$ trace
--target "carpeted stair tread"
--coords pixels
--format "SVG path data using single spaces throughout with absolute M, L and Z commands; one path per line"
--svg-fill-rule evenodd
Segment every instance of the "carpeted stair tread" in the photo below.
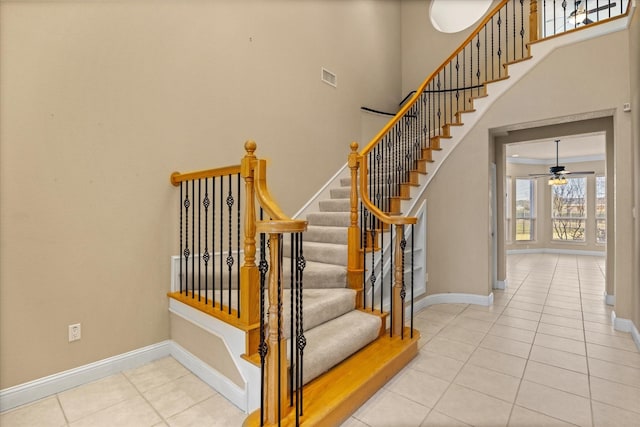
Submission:
M 306 289 L 328 289 L 345 288 L 346 284 L 346 267 L 342 265 L 338 265 L 315 262 L 307 259 L 305 252 L 306 265 L 303 271 L 303 287 Z M 283 276 L 288 279 L 285 282 L 285 289 L 290 287 L 289 279 L 290 275 L 290 258 L 283 258 Z M 305 248 L 308 243 L 305 242 Z
M 303 246 L 305 260 L 342 266 L 346 266 L 348 253 L 347 245 L 306 241 Z M 283 246 L 285 255 L 289 253 L 289 243 L 285 242 Z
M 350 212 L 351 205 L 349 199 L 331 199 L 327 200 L 323 200 L 319 202 L 319 207 L 321 212 Z
M 305 331 L 310 330 L 316 327 L 348 313 L 355 309 L 355 291 L 347 288 L 341 289 L 303 289 L 303 327 Z M 290 327 L 290 317 L 291 306 L 290 301 L 291 291 L 286 288 L 283 293 L 283 331 L 285 338 L 289 339 L 291 334 Z M 265 297 L 265 307 L 268 307 L 268 297 Z
M 327 226 L 346 227 L 350 227 L 350 212 L 314 212 L 307 215 L 307 220 L 309 225 Z
M 305 242 L 316 242 L 340 244 L 347 244 L 348 228 L 346 227 L 319 226 L 309 225 L 305 234 L 304 235 Z
M 307 344 L 304 351 L 304 357 L 303 382 L 306 383 L 317 377 L 376 339 L 379 335 L 381 324 L 380 317 L 354 310 L 305 332 Z
M 350 185 L 349 186 L 343 187 L 334 188 L 330 189 L 330 195 L 331 199 L 350 199 L 351 194 L 351 190 Z

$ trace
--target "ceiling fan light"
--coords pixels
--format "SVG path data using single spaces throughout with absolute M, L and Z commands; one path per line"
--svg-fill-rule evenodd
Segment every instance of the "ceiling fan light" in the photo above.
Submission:
M 567 184 L 567 179 L 563 177 L 559 177 L 555 176 L 556 177 L 552 177 L 548 180 L 548 184 L 549 186 L 558 185 L 563 185 Z

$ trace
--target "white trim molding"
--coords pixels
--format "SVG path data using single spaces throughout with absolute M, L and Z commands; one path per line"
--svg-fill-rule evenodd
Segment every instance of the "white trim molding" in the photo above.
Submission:
M 607 294 L 605 290 L 604 295 L 604 300 L 607 305 L 614 306 L 616 302 L 616 296 L 613 294 Z
M 172 354 L 172 341 L 168 340 L 98 361 L 11 387 L 0 390 L 0 411 L 5 411 L 43 398 L 129 369 L 133 369 L 158 359 L 168 356 Z
M 541 248 L 536 249 L 510 249 L 506 251 L 507 255 L 518 254 L 556 254 L 573 255 L 594 256 L 598 256 L 602 257 L 606 256 L 606 251 L 585 251 L 577 249 L 563 249 Z
M 491 306 L 493 303 L 493 292 L 485 296 L 476 294 L 456 293 L 443 293 L 439 294 L 435 294 L 429 295 L 421 299 L 414 304 L 414 314 L 422 310 L 431 305 L 438 304 L 450 304 L 454 303 L 463 304 L 471 304 L 485 306 Z
M 503 280 L 496 280 L 493 286 L 493 289 L 503 290 L 507 289 L 508 285 L 508 283 L 507 279 Z
M 611 314 L 611 319 L 615 330 L 623 332 L 628 332 L 630 333 L 635 344 L 640 352 L 640 332 L 637 327 L 632 320 L 618 317 L 617 316 L 614 310 Z

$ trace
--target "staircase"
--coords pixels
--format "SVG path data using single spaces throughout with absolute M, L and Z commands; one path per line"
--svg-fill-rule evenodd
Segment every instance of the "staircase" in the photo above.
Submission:
M 345 419 L 416 355 L 419 332 L 405 327 L 411 320 L 403 317 L 408 306 L 403 302 L 394 314 L 385 308 L 404 291 L 408 275 L 403 262 L 393 256 L 385 263 L 384 253 L 388 248 L 398 256 L 406 250 L 400 243 L 408 233 L 403 228 L 414 223 L 408 215 L 414 215 L 428 183 L 455 147 L 488 109 L 490 105 L 550 52 L 560 46 L 616 30 L 615 19 L 608 25 L 590 26 L 541 43 L 524 42 L 518 55 L 497 58 L 497 68 L 489 72 L 489 59 L 485 56 L 482 73 L 479 66 L 467 86 L 454 87 L 452 76 L 458 71 L 461 53 L 467 55 L 465 45 L 472 45 L 471 58 L 480 51 L 480 33 L 485 37 L 497 25 L 493 19 L 501 14 L 504 6 L 521 2 L 501 1 L 460 49 L 426 80 L 413 97 L 375 138 L 358 153 L 354 143 L 348 164 L 298 214 L 296 230 L 301 230 L 305 221 L 303 254 L 295 255 L 294 243 L 282 243 L 282 278 L 295 276 L 299 259 L 304 259 L 303 288 L 296 288 L 292 282 L 283 281 L 282 299 L 277 301 L 282 307 L 282 337 L 278 337 L 284 350 L 280 363 L 284 368 L 275 373 L 267 366 L 266 378 L 278 379 L 278 388 L 266 383 L 269 392 L 280 395 L 280 382 L 288 382 L 295 395 L 275 397 L 273 401 L 262 395 L 256 401 L 267 409 L 253 411 L 244 425 L 261 425 L 267 411 L 275 412 L 274 405 L 278 406 L 278 421 L 266 421 L 266 425 L 335 425 Z M 237 321 L 214 312 L 223 321 L 232 323 L 247 333 L 246 346 L 232 351 L 248 378 L 246 389 L 256 389 L 255 379 L 266 374 L 255 373 L 261 366 L 265 370 L 265 355 L 260 355 L 260 343 L 266 340 L 257 325 L 261 317 L 265 322 L 276 305 L 267 303 L 269 295 L 264 296 L 262 316 L 254 312 L 261 303 L 250 302 L 254 313 L 250 315 L 238 301 L 246 301 L 229 295 L 229 312 L 238 311 Z M 257 198 L 273 220 L 294 222 L 276 208 L 265 187 Z M 303 337 L 304 368 L 298 381 L 291 380 L 297 360 L 295 345 Z M 385 297 L 376 278 L 394 277 L 394 287 Z M 171 293 L 172 298 L 197 308 L 193 292 L 188 298 Z M 273 221 L 271 232 L 264 227 L 260 231 L 273 234 L 287 229 Z M 255 170 L 256 189 L 260 189 L 259 180 L 266 180 L 266 171 Z M 303 307 L 297 314 L 297 305 L 284 303 L 298 298 L 298 292 L 302 294 Z M 237 273 L 241 284 L 243 277 L 258 278 L 255 265 L 252 273 Z M 246 245 L 242 258 L 239 249 L 236 262 L 245 261 L 249 251 Z M 255 395 L 248 400 L 247 410 L 255 409 Z M 367 305 L 367 300 L 375 301 L 380 294 L 380 306 Z M 243 178 L 253 177 L 243 163 Z M 271 260 L 269 274 L 279 262 Z M 247 157 L 253 162 L 255 145 Z M 247 222 L 248 236 L 255 232 Z M 269 348 L 274 349 L 279 341 L 272 341 Z M 257 294 L 255 288 L 242 294 Z M 303 336 L 296 328 L 301 321 Z M 295 404 L 295 411 L 284 408 Z M 449 101 L 440 99 L 444 92 Z

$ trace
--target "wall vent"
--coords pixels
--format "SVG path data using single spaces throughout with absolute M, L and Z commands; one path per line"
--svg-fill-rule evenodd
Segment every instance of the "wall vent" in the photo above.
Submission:
M 321 70 L 321 80 L 326 83 L 334 87 L 337 87 L 337 75 L 334 73 L 322 67 Z

